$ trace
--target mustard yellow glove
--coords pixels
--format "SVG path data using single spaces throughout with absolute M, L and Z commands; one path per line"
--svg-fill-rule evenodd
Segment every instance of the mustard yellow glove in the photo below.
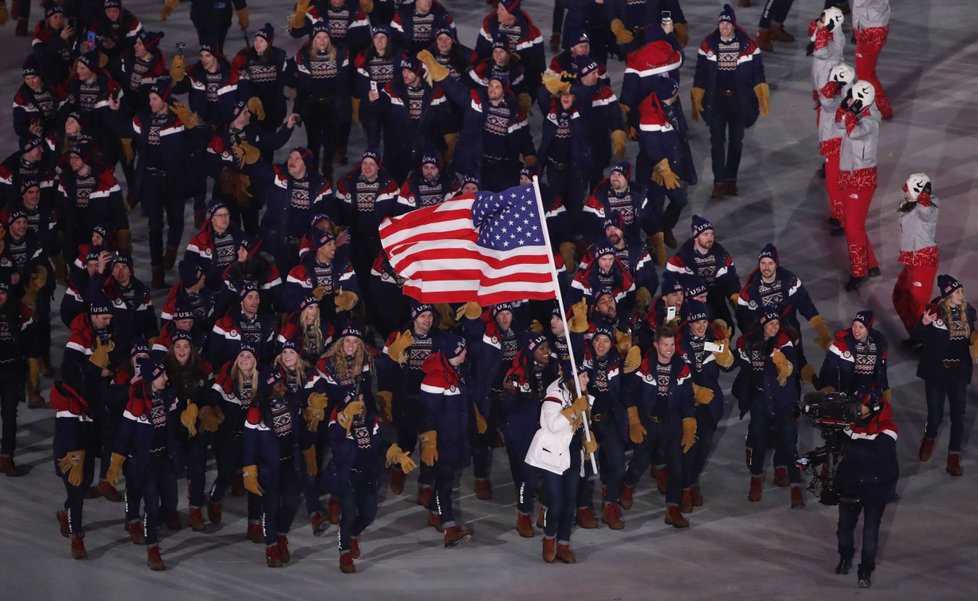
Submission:
M 587 310 L 587 300 L 582 298 L 580 301 L 572 306 L 572 316 L 568 325 L 572 333 L 581 334 L 588 331 Z
M 628 352 L 632 345 L 632 334 L 623 332 L 621 330 L 615 329 L 616 348 L 620 354 L 624 355 Z
M 761 83 L 754 86 L 754 91 L 759 103 L 760 116 L 768 118 L 770 110 L 770 90 L 767 83 Z
M 438 323 L 440 329 L 445 331 L 454 329 L 458 324 L 454 312 L 448 303 L 436 303 L 433 305 L 439 318 Z
M 59 466 L 61 473 L 67 475 L 68 482 L 72 486 L 77 487 L 81 485 L 84 469 L 85 451 L 80 449 L 67 452 L 65 456 L 59 460 Z
M 664 240 L 664 232 L 659 232 L 648 236 L 647 241 L 649 246 L 653 251 L 656 264 L 661 267 L 665 266 L 668 257 Z
M 114 350 L 114 341 L 108 341 L 107 343 L 103 343 L 100 338 L 96 338 L 96 347 L 92 354 L 89 358 L 89 362 L 101 369 L 107 369 L 109 362 L 109 354 Z
M 257 465 L 249 465 L 242 468 L 243 476 L 243 483 L 246 490 L 251 493 L 257 496 L 263 496 L 263 490 L 259 483 L 257 471 Z
M 815 376 L 814 368 L 810 364 L 806 363 L 800 371 L 800 377 L 803 382 L 807 384 L 812 384 Z
M 778 371 L 777 379 L 780 386 L 785 386 L 793 371 L 793 366 L 787 359 L 783 353 L 779 350 L 775 350 L 771 356 L 772 360 Z
M 651 293 L 647 287 L 642 286 L 636 291 L 635 302 L 635 307 L 638 314 L 644 315 L 651 303 L 652 299 Z
M 310 4 L 310 0 L 298 0 L 294 13 L 291 15 L 289 23 L 291 29 L 299 29 L 304 26 L 308 10 Z
M 642 359 L 640 346 L 635 345 L 629 349 L 624 362 L 624 373 L 629 374 L 633 373 L 640 367 Z
M 692 117 L 693 121 L 699 121 L 701 113 L 703 112 L 703 100 L 705 93 L 705 88 L 693 87 L 691 90 L 692 112 Z
M 360 122 L 360 104 L 361 102 L 359 98 L 353 97 L 352 96 L 351 100 L 352 122 L 359 124 Z
M 185 77 L 185 59 L 183 55 L 177 54 L 171 59 L 170 74 L 171 78 L 174 83 L 181 83 Z
M 529 330 L 534 334 L 544 334 L 544 328 L 540 321 L 534 318 L 529 325 Z
M 974 359 L 978 359 L 978 331 L 974 331 L 976 332 L 972 332 L 970 339 L 971 347 L 971 354 Z
M 317 301 L 321 301 L 325 296 L 325 289 L 322 283 L 319 283 L 312 291 L 312 295 Z
M 375 398 L 377 402 L 379 415 L 381 419 L 388 423 L 393 423 L 392 408 L 392 395 L 391 391 L 381 390 L 376 393 Z
M 336 295 L 335 306 L 338 311 L 349 311 L 357 304 L 358 300 L 357 294 L 351 291 L 342 291 Z
M 529 94 L 524 92 L 518 95 L 518 102 L 520 107 L 525 114 L 529 115 L 531 111 L 532 105 L 532 100 Z
M 625 131 L 619 129 L 611 132 L 612 147 L 614 158 L 619 159 L 624 158 L 626 140 L 628 139 Z
M 576 259 L 576 248 L 574 244 L 570 242 L 561 242 L 558 247 L 558 250 L 567 272 L 572 278 L 577 269 L 578 263 Z
M 589 403 L 586 396 L 583 395 L 576 398 L 574 402 L 569 406 L 561 410 L 561 412 L 570 423 L 575 426 L 579 424 L 579 418 L 589 407 Z
M 734 362 L 734 358 L 732 352 L 729 338 L 718 340 L 717 343 L 723 345 L 723 350 L 719 352 L 712 352 L 719 366 L 724 368 L 728 368 L 732 366 Z
M 24 287 L 24 292 L 20 301 L 32 309 L 36 308 L 36 301 L 38 292 L 45 286 L 48 278 L 48 270 L 41 265 L 37 265 L 33 270 L 28 281 Z
M 696 441 L 697 424 L 695 418 L 687 417 L 682 420 L 683 433 L 681 442 L 684 455 L 692 448 Z
M 180 413 L 180 422 L 187 430 L 191 438 L 192 437 L 196 436 L 197 432 L 196 424 L 199 412 L 198 407 L 195 403 L 188 401 L 186 408 Z
M 160 14 L 160 19 L 164 21 L 168 19 L 179 5 L 179 0 L 165 0 L 162 8 Z
M 632 32 L 626 28 L 622 20 L 615 18 L 610 24 L 610 28 L 616 39 L 616 42 L 620 45 L 626 45 L 631 44 L 634 40 L 634 36 Z
M 417 468 L 417 464 L 411 459 L 409 454 L 405 452 L 396 444 L 392 444 L 386 454 L 386 466 L 390 467 L 396 463 L 399 465 L 403 473 L 407 474 Z
M 639 415 L 637 406 L 632 406 L 627 408 L 629 428 L 629 439 L 634 444 L 641 444 L 647 434 L 647 430 L 642 424 Z
M 415 341 L 410 330 L 405 330 L 397 335 L 388 348 L 388 356 L 393 360 L 400 365 L 404 364 L 408 357 L 407 350 Z
M 247 107 L 250 113 L 255 116 L 259 120 L 265 120 L 265 112 L 261 98 L 254 96 L 247 100 Z
M 127 163 L 132 163 L 134 156 L 134 152 L 131 138 L 120 138 L 120 143 L 123 153 L 123 157 Z
M 116 242 L 119 249 L 131 254 L 132 252 L 132 246 L 131 233 L 129 229 L 121 229 L 116 232 Z
M 542 82 L 545 87 L 552 96 L 557 96 L 562 93 L 569 93 L 571 86 L 571 81 L 565 81 L 561 75 L 548 69 L 542 76 Z
M 199 123 L 199 116 L 189 108 L 189 106 L 181 102 L 173 102 L 170 106 L 170 110 L 176 115 L 184 125 L 186 130 L 193 129 L 197 127 Z
M 307 475 L 313 477 L 318 476 L 318 469 L 315 445 L 311 445 L 302 452 L 305 462 Z
M 535 155 L 526 155 L 522 158 L 524 158 L 524 163 L 526 167 L 530 168 L 534 168 L 537 164 L 538 160 Z
M 122 467 L 127 458 L 124 455 L 116 453 L 112 453 L 110 461 L 110 465 L 106 473 L 106 481 L 113 486 L 117 485 L 121 479 L 121 473 Z
M 832 386 L 825 386 L 821 388 L 820 387 L 819 391 L 825 393 L 831 393 L 836 392 L 836 389 Z
M 450 73 L 449 69 L 439 63 L 428 50 L 422 50 L 417 54 L 417 58 L 424 64 L 432 81 L 439 82 L 445 79 Z
M 424 464 L 430 467 L 433 467 L 438 458 L 437 443 L 437 433 L 434 429 L 420 434 L 419 439 L 422 445 L 421 452 L 421 459 Z
M 825 323 L 823 318 L 819 313 L 810 319 L 809 322 L 817 334 L 815 341 L 823 351 L 827 351 L 834 339 L 831 333 Z
M 239 160 L 239 166 L 252 165 L 260 159 L 260 151 L 253 145 L 249 142 L 243 141 L 232 144 L 232 151 Z
M 732 306 L 736 308 L 738 305 L 740 298 L 740 294 L 738 293 L 734 293 L 730 295 L 729 299 Z
M 698 404 L 705 405 L 710 403 L 714 397 L 714 392 L 711 388 L 697 385 L 698 384 L 692 384 L 695 402 Z
M 482 415 L 477 406 L 473 407 L 475 420 L 476 428 L 478 434 L 484 434 L 487 432 L 488 426 L 487 422 L 484 416 Z
M 341 427 L 343 427 L 348 436 L 355 416 L 362 415 L 365 411 L 365 405 L 363 401 L 357 400 L 350 403 L 341 411 L 337 415 L 337 421 Z
M 689 41 L 688 25 L 685 23 L 674 23 L 674 31 L 681 46 L 685 48 Z
M 461 320 L 464 317 L 471 320 L 478 319 L 482 314 L 482 307 L 477 303 L 473 301 L 469 301 L 457 310 L 455 316 L 457 320 Z
M 598 444 L 594 436 L 593 432 L 590 432 L 591 436 L 587 438 L 582 435 L 582 441 L 585 452 L 592 455 L 597 452 L 598 448 Z
M 882 397 L 887 403 L 892 402 L 892 389 L 888 388 L 882 392 Z
M 247 6 L 236 11 L 240 28 L 244 30 L 248 29 L 250 22 L 249 11 Z
M 205 406 L 199 409 L 198 417 L 201 431 L 208 432 L 216 432 L 225 418 L 224 411 L 219 407 Z
M 359 6 L 363 9 L 365 13 L 369 14 L 373 11 L 374 7 L 373 0 L 359 0 Z
M 655 165 L 652 175 L 653 181 L 669 190 L 673 190 L 679 188 L 681 184 L 679 178 L 671 169 L 669 162 L 667 158 L 663 158 L 660 162 Z

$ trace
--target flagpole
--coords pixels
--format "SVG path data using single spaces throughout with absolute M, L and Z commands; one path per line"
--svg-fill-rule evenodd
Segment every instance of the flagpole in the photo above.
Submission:
M 556 266 L 553 253 L 550 247 L 550 238 L 546 218 L 546 212 L 542 200 L 539 184 L 538 176 L 534 175 L 532 179 L 537 207 L 541 222 L 544 240 L 548 247 L 547 254 L 551 270 L 552 280 L 567 343 L 569 357 L 576 394 L 576 398 L 582 395 L 578 378 L 578 371 L 572 345 L 569 326 L 559 284 Z M 585 441 L 590 441 L 592 437 L 586 413 L 583 413 L 582 419 Z M 594 453 L 589 453 L 591 463 L 594 473 L 598 474 L 598 467 Z

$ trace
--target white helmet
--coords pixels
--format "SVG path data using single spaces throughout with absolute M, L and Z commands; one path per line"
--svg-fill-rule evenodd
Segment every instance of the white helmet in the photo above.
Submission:
M 931 181 L 928 175 L 924 173 L 916 173 L 909 176 L 904 187 L 904 189 L 910 196 L 912 200 L 916 201 L 921 193 L 922 193 L 930 186 Z
M 830 81 L 837 82 L 846 85 L 851 84 L 855 79 L 855 70 L 849 65 L 845 63 L 840 63 L 833 67 L 830 72 Z
M 851 94 L 854 99 L 860 103 L 859 109 L 865 109 L 872 105 L 875 99 L 875 89 L 871 83 L 863 80 L 860 80 L 853 83 L 851 89 Z
M 836 31 L 844 23 L 844 14 L 838 7 L 832 6 L 831 7 L 824 9 L 821 15 L 822 22 L 830 32 Z

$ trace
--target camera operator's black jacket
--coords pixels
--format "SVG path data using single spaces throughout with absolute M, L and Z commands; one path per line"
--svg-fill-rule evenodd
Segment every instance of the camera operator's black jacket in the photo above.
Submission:
M 896 446 L 897 428 L 892 418 L 892 406 L 887 402 L 883 402 L 883 409 L 865 425 L 854 423 L 848 433 L 850 439 L 835 477 L 835 486 L 840 498 L 858 499 L 862 502 L 886 502 L 894 498 L 899 474 Z

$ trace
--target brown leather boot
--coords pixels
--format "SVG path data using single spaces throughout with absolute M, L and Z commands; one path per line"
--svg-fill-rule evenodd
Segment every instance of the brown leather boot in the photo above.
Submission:
M 264 534 L 260 523 L 256 522 L 249 522 L 247 526 L 246 538 L 254 543 L 264 543 Z
M 349 551 L 341 553 L 339 561 L 340 567 L 341 572 L 347 574 L 351 574 L 356 572 L 356 568 L 354 563 L 354 559 Z
M 935 442 L 934 438 L 926 437 L 922 439 L 919 451 L 919 457 L 920 461 L 925 462 L 929 460 L 933 452 Z
M 288 546 L 288 540 L 286 535 L 279 534 L 277 538 L 277 545 L 282 563 L 289 563 L 291 558 Z
M 552 563 L 556 560 L 556 539 L 552 538 L 544 537 L 543 541 L 542 556 L 545 562 Z
M 691 486 L 692 505 L 695 507 L 702 506 L 704 502 L 703 498 L 697 485 Z
M 181 530 L 183 526 L 179 515 L 176 511 L 166 516 L 164 523 L 166 527 L 170 530 L 175 531 Z
M 361 553 L 359 543 L 357 537 L 350 537 L 350 552 L 354 559 L 360 559 Z
M 609 526 L 610 529 L 615 530 L 620 530 L 624 528 L 623 522 L 621 519 L 618 505 L 614 503 L 606 503 L 602 513 L 602 522 Z
M 471 533 L 467 529 L 457 526 L 451 526 L 444 529 L 444 546 L 447 548 L 459 545 L 467 540 L 471 537 Z
M 736 178 L 731 180 L 727 180 L 724 182 L 725 188 L 725 194 L 728 196 L 738 196 L 738 188 Z
M 579 527 L 586 529 L 593 529 L 598 527 L 598 523 L 593 511 L 591 508 L 581 508 L 577 510 L 576 518 L 576 522 Z
M 330 496 L 327 503 L 327 512 L 330 523 L 335 525 L 339 523 L 341 515 L 341 508 L 338 499 L 334 496 Z
M 634 487 L 623 484 L 621 492 L 621 507 L 626 510 L 628 510 L 632 508 L 634 500 Z
M 405 473 L 398 467 L 390 469 L 389 482 L 389 487 L 391 492 L 396 495 L 399 495 L 403 493 L 405 480 Z
M 28 470 L 15 464 L 12 456 L 0 456 L 0 473 L 2 473 L 9 477 L 19 477 L 25 475 Z
M 771 38 L 773 41 L 790 43 L 795 41 L 795 37 L 785 30 L 783 24 L 778 24 L 772 23 L 769 30 Z
M 205 526 L 201 509 L 198 507 L 190 507 L 188 510 L 188 524 L 193 531 L 198 532 L 205 530 Z
M 474 484 L 474 489 L 477 498 L 481 500 L 490 500 L 492 497 L 492 489 L 491 484 L 488 479 L 476 478 Z
M 437 513 L 433 512 L 428 512 L 427 525 L 434 528 L 439 532 L 443 532 L 443 528 L 441 516 Z
M 785 487 L 789 485 L 788 477 L 787 468 L 782 466 L 776 466 L 774 472 L 774 481 L 777 486 L 781 487 Z
M 655 470 L 655 474 L 657 489 L 660 494 L 666 494 L 668 483 L 668 470 L 663 466 L 656 466 Z
M 663 230 L 663 238 L 664 244 L 670 248 L 674 249 L 678 246 L 678 242 L 672 230 L 667 228 Z
M 310 517 L 310 523 L 314 536 L 320 537 L 327 531 L 329 524 L 328 518 L 321 512 L 316 511 Z
M 208 502 L 207 507 L 208 520 L 215 525 L 219 525 L 222 520 L 222 503 Z
M 753 476 L 752 474 L 750 482 L 750 488 L 748 498 L 749 501 L 754 502 L 760 501 L 762 496 L 763 476 Z
M 946 467 L 946 471 L 952 476 L 958 477 L 963 475 L 963 469 L 960 463 L 960 453 L 953 452 L 948 455 Z
M 154 571 L 164 571 L 166 568 L 161 556 L 160 550 L 158 545 L 154 545 L 148 548 L 147 557 L 147 564 L 150 569 Z
M 738 0 L 738 6 L 744 8 L 752 6 L 750 0 Z
M 762 51 L 774 53 L 774 49 L 770 31 L 765 29 L 766 30 L 759 30 L 755 39 L 757 45 Z
M 561 33 L 555 33 L 551 35 L 549 42 L 549 47 L 551 52 L 556 54 L 561 51 Z
M 279 548 L 277 544 L 266 545 L 265 553 L 266 565 L 271 568 L 277 568 L 282 567 L 283 564 Z
M 713 187 L 710 197 L 712 199 L 723 199 L 726 195 L 726 187 L 724 182 L 720 181 L 715 181 Z
M 119 491 L 106 480 L 103 479 L 98 482 L 96 489 L 99 495 L 100 496 L 110 502 L 122 502 L 123 496 Z
M 791 509 L 803 508 L 805 504 L 803 492 L 800 486 L 796 484 L 791 486 Z
M 680 507 L 681 513 L 688 513 L 692 512 L 692 508 L 693 506 L 691 488 L 684 488 L 682 492 Z
M 678 505 L 668 505 L 664 521 L 667 524 L 671 525 L 676 528 L 685 528 L 689 527 L 689 523 L 682 514 Z
M 126 528 L 129 533 L 132 544 L 141 545 L 145 543 L 145 537 L 143 527 L 143 522 L 140 520 L 135 520 L 126 523 Z
M 556 557 L 562 562 L 566 564 L 572 564 L 576 563 L 576 556 L 568 544 L 557 544 Z
M 58 521 L 59 525 L 60 534 L 65 538 L 69 538 L 70 531 L 69 526 L 69 521 L 67 511 L 62 509 L 56 512 L 56 517 Z
M 522 512 L 518 512 L 516 526 L 517 531 L 520 536 L 526 538 L 532 538 L 535 534 L 530 515 Z
M 87 551 L 84 545 L 83 538 L 79 537 L 71 538 L 71 555 L 73 559 L 87 559 L 88 557 Z
M 164 269 L 168 271 L 173 268 L 176 262 L 178 250 L 177 247 L 171 246 L 167 246 L 164 253 Z
M 430 487 L 419 487 L 416 497 L 416 504 L 423 507 L 428 507 L 431 503 L 433 495 L 433 489 Z

